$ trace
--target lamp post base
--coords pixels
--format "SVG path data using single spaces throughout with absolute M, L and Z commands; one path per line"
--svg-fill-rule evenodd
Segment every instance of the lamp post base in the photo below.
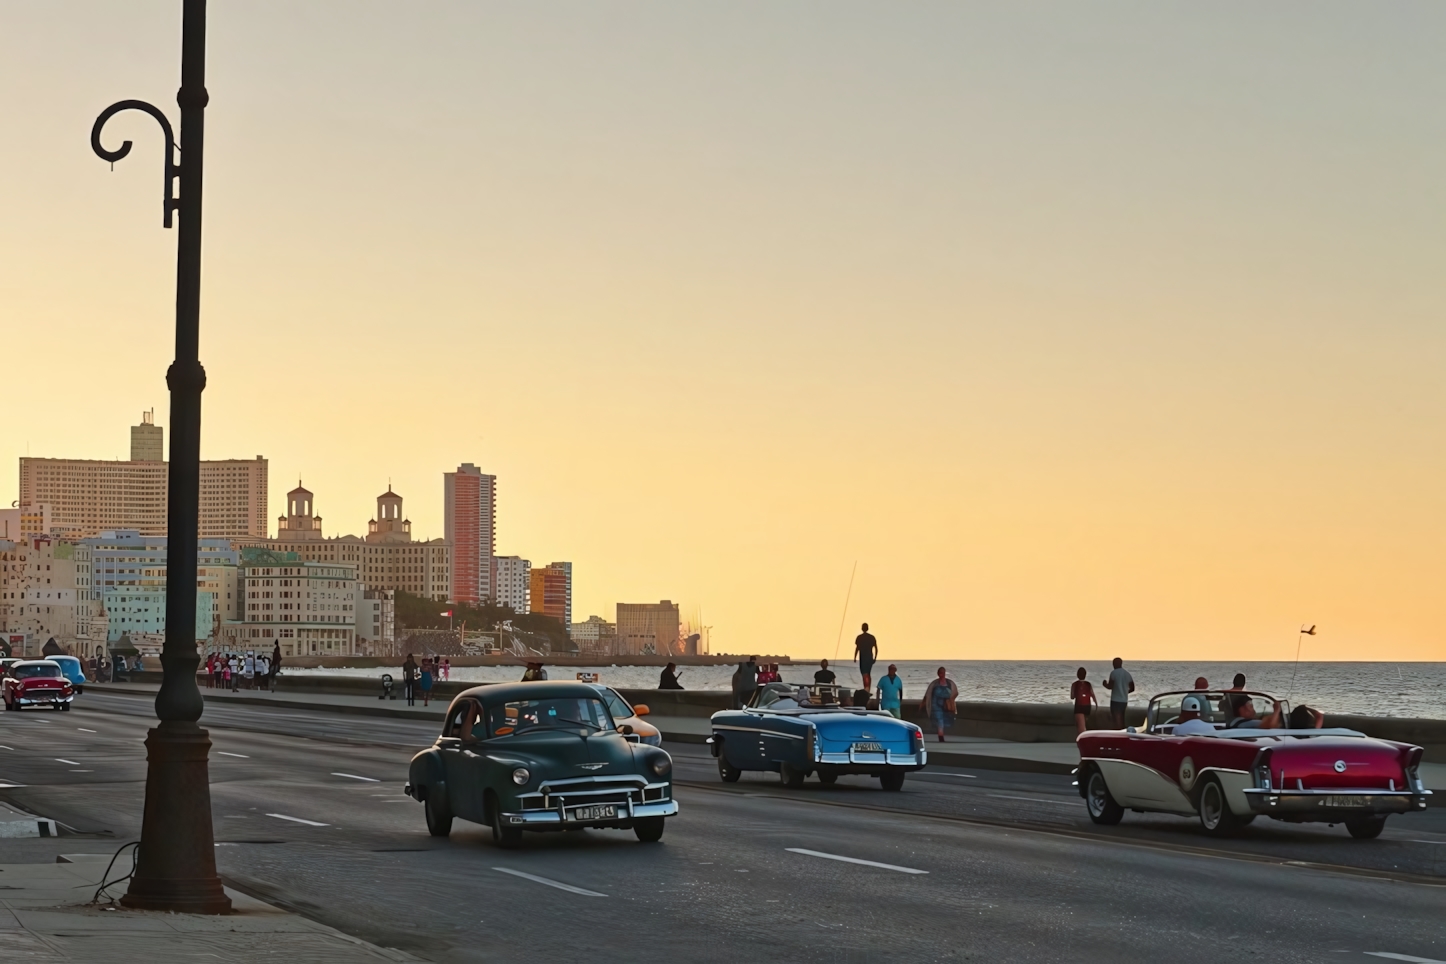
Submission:
M 211 745 L 207 731 L 190 721 L 164 721 L 149 731 L 146 741 L 148 770 L 141 842 L 135 874 L 121 903 L 126 908 L 202 914 L 228 914 L 232 907 L 216 871 L 207 761 Z

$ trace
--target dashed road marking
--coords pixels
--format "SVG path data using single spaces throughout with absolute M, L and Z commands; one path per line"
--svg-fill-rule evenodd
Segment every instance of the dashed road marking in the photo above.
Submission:
M 80 732 L 95 733 L 98 731 L 82 727 L 77 728 Z
M 1078 807 L 1078 803 L 1070 801 L 1053 800 L 1044 798 L 1018 795 L 992 794 L 987 794 L 992 798 L 1024 801 L 1057 805 L 1061 806 Z
M 217 751 L 219 756 L 221 755 L 238 758 L 249 759 L 249 756 L 242 754 L 225 751 Z
M 60 758 L 54 758 L 56 762 L 60 762 L 72 766 L 78 766 L 78 762 L 66 759 Z
M 325 827 L 330 826 L 329 824 L 286 815 L 278 813 L 268 813 L 267 816 L 314 827 Z
M 571 893 L 592 897 L 606 897 L 607 895 L 551 879 L 499 866 L 491 868 L 495 871 L 525 879 Z
M 784 848 L 789 852 L 854 864 L 879 868 L 914 875 L 921 875 L 928 874 L 928 871 L 840 855 L 833 854 L 802 848 Z
M 339 772 L 333 772 L 329 775 L 347 778 L 360 781 L 371 782 L 380 782 L 379 779 Z
M 1441 960 L 1390 952 L 1362 952 L 1366 955 L 1386 959 L 1405 962 L 1410 962 L 1410 964 L 1446 964 Z

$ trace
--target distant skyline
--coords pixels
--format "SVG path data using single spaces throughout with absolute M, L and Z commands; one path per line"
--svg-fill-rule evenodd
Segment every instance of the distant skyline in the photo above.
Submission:
M 315 494 L 328 531 L 361 533 L 388 481 L 403 495 L 418 539 L 443 534 L 442 474 L 467 461 L 498 477 L 497 552 L 575 563 L 574 618 L 666 597 L 700 609 L 716 650 L 832 657 L 852 565 L 858 565 L 839 657 L 867 619 L 889 658 L 1293 660 L 1298 625 L 1320 623 L 1304 659 L 1446 659 L 1446 324 L 1446 188 L 1446 64 L 1438 53 L 1446 9 L 1434 4 L 1121 4 L 502 4 L 260 1 L 210 5 L 203 331 L 203 458 L 269 458 L 273 522 L 298 475 Z M 108 130 L 136 147 L 112 172 L 88 147 L 94 116 L 117 99 L 147 98 L 175 115 L 180 4 L 76 2 L 0 7 L 0 126 L 11 134 L 1 155 L 0 302 L 9 379 L 0 449 L 0 501 L 17 498 L 17 457 L 122 458 L 142 409 L 170 430 L 164 374 L 171 357 L 175 234 L 160 229 L 160 149 L 152 120 L 118 117 Z

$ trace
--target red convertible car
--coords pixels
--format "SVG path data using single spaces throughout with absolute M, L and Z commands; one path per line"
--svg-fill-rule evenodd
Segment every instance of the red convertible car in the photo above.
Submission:
M 1424 810 L 1430 795 L 1418 773 L 1422 747 L 1372 738 L 1355 730 L 1316 727 L 1292 729 L 1287 706 L 1267 695 L 1253 692 L 1183 691 L 1156 695 L 1150 702 L 1143 730 L 1088 731 L 1076 737 L 1081 759 L 1077 784 L 1092 820 L 1098 824 L 1118 824 L 1126 809 L 1197 816 L 1206 832 L 1226 835 L 1262 815 L 1288 822 L 1343 823 L 1358 840 L 1379 837 L 1388 815 Z
M 73 686 L 64 676 L 61 668 L 56 662 L 49 660 L 29 660 L 16 663 L 9 667 L 4 678 L 0 680 L 0 694 L 3 698 L 5 710 L 16 710 L 30 706 L 47 705 L 58 710 L 69 710 L 73 697 Z

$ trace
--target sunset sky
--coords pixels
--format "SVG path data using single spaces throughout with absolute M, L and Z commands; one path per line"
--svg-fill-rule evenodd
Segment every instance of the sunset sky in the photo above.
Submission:
M 211 2 L 201 357 L 207 369 L 203 456 L 270 459 L 272 517 L 299 476 L 315 493 L 327 534 L 361 533 L 390 480 L 422 538 L 442 534 L 442 473 L 468 460 L 499 476 L 499 552 L 575 563 L 574 618 L 612 614 L 615 602 L 672 599 L 701 612 L 717 651 L 832 655 L 852 567 L 858 564 L 843 647 L 867 618 L 889 658 L 1290 659 L 1300 623 L 1320 623 L 1306 659 L 1446 659 L 1446 57 L 1446 7 L 1438 3 L 539 3 Z M 151 406 L 167 429 L 176 234 L 160 229 L 160 135 L 141 114 L 113 120 L 108 140 L 137 142 L 113 173 L 88 147 L 92 120 L 111 101 L 141 97 L 177 116 L 180 2 L 2 2 L 0 6 L 0 302 L 7 375 L 0 448 L 0 500 L 17 498 L 19 455 L 125 459 L 130 425 Z

